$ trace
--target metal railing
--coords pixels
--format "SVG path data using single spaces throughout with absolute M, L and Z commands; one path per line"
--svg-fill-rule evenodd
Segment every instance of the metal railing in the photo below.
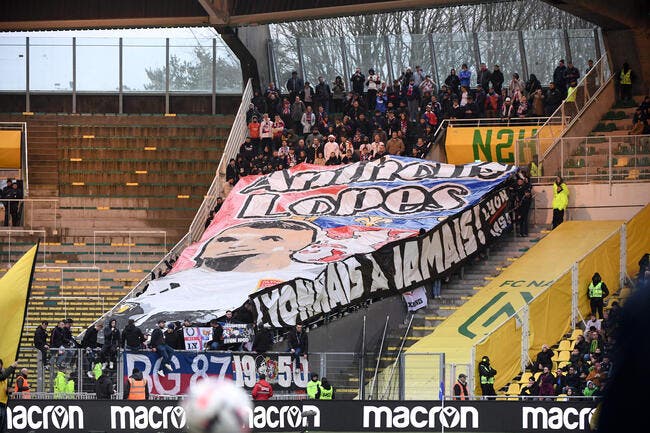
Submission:
M 546 121 L 533 137 L 537 139 L 544 139 L 555 137 L 557 141 L 552 141 L 542 147 L 538 144 L 535 154 L 538 155 L 541 161 L 545 160 L 549 154 L 554 148 L 555 144 L 564 134 L 568 129 L 580 116 L 605 87 L 608 82 L 613 76 L 610 71 L 607 54 L 606 53 L 601 56 L 588 73 L 581 77 L 575 89 L 575 101 L 573 102 L 564 99 L 560 105 L 548 119 L 559 118 L 562 120 L 562 132 L 558 135 L 552 127 L 552 123 Z
M 6 222 L 8 217 L 10 223 L 12 220 L 9 207 L 13 207 L 12 203 L 17 203 L 18 209 L 20 216 L 20 229 L 24 229 L 28 228 L 31 230 L 35 230 L 34 219 L 36 212 L 41 211 L 50 216 L 43 220 L 44 222 L 51 221 L 51 225 L 43 224 L 36 226 L 36 228 L 50 228 L 52 233 L 55 234 L 58 232 L 58 213 L 59 199 L 35 199 L 31 198 L 15 199 L 8 199 L 4 198 L 0 200 L 4 207 L 5 217 Z
M 539 182 L 552 182 L 558 174 L 568 181 L 579 182 L 606 182 L 610 184 L 617 182 L 633 182 L 650 179 L 650 135 L 622 135 L 615 136 L 564 137 L 560 138 L 535 139 L 534 144 L 541 146 L 548 144 L 554 145 L 554 152 L 541 162 L 541 175 L 533 178 Z M 517 143 L 517 154 L 523 154 L 525 149 L 529 149 L 532 141 L 520 139 Z
M 14 251 L 12 244 L 12 237 L 18 237 L 22 239 L 25 235 L 33 235 L 37 234 L 42 241 L 38 252 L 41 256 L 45 267 L 47 244 L 47 234 L 45 230 L 36 230 L 14 229 L 4 229 L 0 231 L 0 236 L 7 236 L 6 249 L 7 247 L 7 264 L 10 268 L 15 262 L 13 255 Z M 15 251 L 20 257 L 25 253 L 26 249 L 22 248 Z

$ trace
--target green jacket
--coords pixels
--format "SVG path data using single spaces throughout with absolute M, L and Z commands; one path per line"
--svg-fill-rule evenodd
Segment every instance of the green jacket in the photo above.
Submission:
M 307 382 L 306 390 L 307 394 L 310 399 L 315 399 L 316 397 L 317 392 L 321 384 L 321 380 L 315 381 L 311 380 Z
M 557 185 L 553 182 L 553 196 L 552 205 L 553 209 L 564 210 L 568 207 L 569 201 L 569 191 L 565 183 L 561 184 L 562 191 L 558 191 Z

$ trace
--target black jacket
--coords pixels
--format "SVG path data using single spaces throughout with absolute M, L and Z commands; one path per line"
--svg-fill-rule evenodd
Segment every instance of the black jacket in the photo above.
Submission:
M 257 330 L 254 337 L 253 346 L 253 351 L 258 353 L 262 353 L 266 352 L 270 350 L 273 344 L 273 338 L 271 333 L 269 329 L 262 327 Z
M 301 348 L 303 353 L 304 354 L 308 352 L 308 336 L 304 329 L 301 333 L 297 333 L 293 328 L 289 334 L 288 340 L 289 344 L 289 349 L 294 349 Z
M 121 345 L 123 348 L 126 344 L 131 347 L 140 347 L 145 340 L 145 338 L 142 332 L 138 327 L 133 324 L 127 324 L 127 325 L 122 332 L 121 339 Z
M 87 329 L 82 340 L 81 345 L 84 348 L 96 348 L 101 346 L 97 343 L 98 336 L 98 330 L 93 326 Z
M 208 342 L 208 346 L 212 343 L 222 344 L 223 342 L 223 329 L 222 327 L 219 323 L 217 327 L 212 327 L 212 339 Z
M 53 348 L 58 348 L 65 345 L 65 337 L 64 330 L 65 329 L 58 326 L 53 329 L 53 330 L 51 334 L 51 342 L 50 347 Z
M 165 342 L 170 348 L 175 349 L 178 347 L 178 334 L 173 330 L 170 332 L 166 331 L 164 332 L 164 336 Z
M 162 329 L 158 328 L 154 329 L 151 335 L 150 347 L 155 349 L 158 345 L 165 344 L 165 341 Z
M 36 330 L 34 336 L 34 347 L 38 348 L 39 349 L 43 348 L 44 346 L 48 344 L 48 338 L 47 331 L 44 329 L 39 325 Z
M 102 374 L 96 382 L 95 385 L 96 399 L 111 399 L 113 392 L 113 384 L 110 378 L 106 375 Z
M 112 329 L 108 326 L 104 328 L 104 340 L 103 347 L 118 347 L 120 343 L 120 331 L 116 328 Z

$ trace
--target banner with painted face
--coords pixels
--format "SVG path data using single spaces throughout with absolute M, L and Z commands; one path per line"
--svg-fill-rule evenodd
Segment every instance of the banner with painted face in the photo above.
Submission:
M 476 163 L 458 166 L 417 159 L 389 156 L 374 161 L 338 166 L 316 166 L 303 164 L 267 175 L 245 177 L 239 181 L 199 241 L 185 249 L 168 276 L 150 282 L 147 290 L 136 298 L 126 299 L 112 311 L 112 316 L 124 321 L 133 317 L 138 325 L 150 329 L 158 319 L 173 320 L 187 319 L 205 323 L 252 299 L 258 323 L 264 322 L 279 327 L 314 319 L 325 313 L 372 298 L 390 296 L 407 291 L 450 271 L 502 233 L 510 225 L 505 188 L 517 168 L 499 163 Z

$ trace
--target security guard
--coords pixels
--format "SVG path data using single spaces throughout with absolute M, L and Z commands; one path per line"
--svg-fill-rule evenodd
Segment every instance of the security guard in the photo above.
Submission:
M 334 400 L 334 390 L 332 386 L 328 382 L 327 378 L 323 377 L 319 386 L 318 384 L 318 389 L 316 395 L 316 399 L 321 400 Z
M 457 382 L 453 385 L 454 400 L 464 400 L 468 399 L 469 394 L 468 393 L 467 386 L 466 375 L 461 373 L 458 377 Z
M 128 379 L 125 384 L 124 393 L 124 400 L 145 400 L 149 399 L 149 393 L 147 381 L 143 377 L 142 373 L 139 369 L 134 367 L 132 371 L 132 375 Z
M 30 399 L 30 388 L 29 383 L 27 377 L 29 372 L 27 368 L 22 368 L 18 376 L 14 385 L 14 393 L 24 399 Z
M 603 319 L 603 314 L 604 298 L 609 295 L 609 291 L 598 272 L 597 272 L 592 276 L 592 280 L 588 287 L 587 294 L 590 301 L 591 312 L 594 316 L 598 311 L 599 319 Z
M 317 373 L 313 373 L 312 372 L 310 381 L 307 383 L 306 390 L 309 399 L 316 399 L 316 395 L 318 391 L 319 386 L 321 385 L 321 381 L 319 380 L 319 376 Z
M 481 361 L 479 364 L 479 372 L 482 395 L 484 396 L 488 396 L 487 399 L 491 400 L 495 399 L 496 392 L 494 388 L 494 376 L 498 373 L 495 369 L 491 367 L 489 358 L 487 356 L 483 356 Z

